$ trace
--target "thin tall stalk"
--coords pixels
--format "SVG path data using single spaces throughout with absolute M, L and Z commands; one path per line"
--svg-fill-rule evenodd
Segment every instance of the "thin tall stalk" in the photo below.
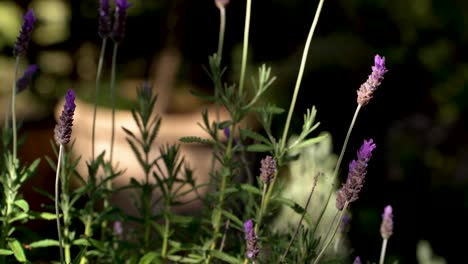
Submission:
M 383 239 L 383 241 L 381 251 L 380 257 L 379 264 L 384 264 L 385 257 L 386 253 L 386 249 L 388 241 L 388 239 Z
M 320 223 L 328 206 L 328 204 L 334 191 L 333 186 L 335 183 L 339 168 L 340 168 L 341 164 L 348 142 L 359 112 L 362 106 L 358 104 L 353 117 L 350 125 L 348 129 L 346 137 L 344 142 L 336 165 L 332 175 L 332 188 L 330 188 L 330 190 L 326 200 L 323 207 L 317 220 L 317 224 L 315 227 L 314 232 Z
M 115 137 L 115 103 L 116 91 L 115 87 L 116 75 L 116 64 L 118 46 L 118 42 L 114 42 L 113 54 L 112 56 L 111 77 L 111 83 L 110 87 L 111 99 L 112 117 L 111 126 L 111 133 L 110 154 L 110 163 L 112 167 L 113 156 L 113 152 Z M 112 185 L 110 181 L 108 181 L 108 185 Z
M 12 124 L 12 131 L 13 141 L 12 145 L 13 151 L 13 162 L 16 162 L 17 154 L 17 137 L 16 116 L 16 82 L 18 74 L 19 66 L 20 56 L 16 56 L 15 69 L 15 73 L 12 86 L 11 100 L 11 104 Z
M 322 8 L 324 0 L 320 0 L 310 29 L 308 35 L 305 45 L 302 57 L 299 71 L 290 106 L 283 133 L 280 149 L 284 149 L 286 142 L 289 128 L 292 116 L 295 106 L 303 75 L 311 42 Z
M 317 257 L 313 263 L 314 264 L 318 264 L 321 258 L 322 258 L 326 251 L 329 246 L 333 240 L 335 236 L 339 226 L 342 220 L 343 215 L 347 208 L 349 204 L 349 203 L 347 200 L 344 205 L 342 210 L 338 211 L 337 212 L 338 217 L 336 221 L 336 223 L 332 230 L 333 230 L 332 234 L 322 248 Z M 331 226 L 333 225 L 333 222 L 332 221 Z
M 251 5 L 252 1 L 251 0 L 247 0 L 246 7 L 246 13 L 244 31 L 243 50 L 241 68 L 240 78 L 239 85 L 239 93 L 241 96 L 243 92 L 245 75 L 247 60 L 248 51 L 249 33 L 250 25 L 251 9 Z
M 92 126 L 92 156 L 91 156 L 93 161 L 95 158 L 95 130 L 96 124 L 97 108 L 99 95 L 100 85 L 102 70 L 103 63 L 105 52 L 107 40 L 107 37 L 102 39 L 102 43 L 101 48 L 98 64 L 96 78 L 95 88 L 94 105 L 93 115 Z
M 59 202 L 59 183 L 63 153 L 63 144 L 60 144 L 59 148 L 59 152 L 57 166 L 56 170 L 55 189 L 55 203 L 56 221 L 59 243 L 60 257 L 61 263 L 64 263 L 64 256 L 63 239 L 61 231 L 60 217 Z

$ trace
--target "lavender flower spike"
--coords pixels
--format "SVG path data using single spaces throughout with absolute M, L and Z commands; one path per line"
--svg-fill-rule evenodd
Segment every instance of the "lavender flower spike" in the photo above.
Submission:
M 259 253 L 258 240 L 258 239 L 255 233 L 254 228 L 253 221 L 250 219 L 244 223 L 244 228 L 246 245 L 247 249 L 246 248 L 247 253 L 247 257 L 252 260 L 253 258 L 254 260 Z
M 383 219 L 381 225 L 380 232 L 382 236 L 382 238 L 388 240 L 389 238 L 393 233 L 393 218 L 392 207 L 389 205 L 385 207 L 383 215 L 382 214 Z
M 381 83 L 384 78 L 384 74 L 388 71 L 385 66 L 385 57 L 382 57 L 377 54 L 374 59 L 375 64 L 372 67 L 372 72 L 365 83 L 361 85 L 361 86 L 357 92 L 358 96 L 357 99 L 357 103 L 362 106 L 366 105 L 372 97 L 374 92 L 378 87 Z
M 359 256 L 357 256 L 354 261 L 353 264 L 361 264 L 361 260 Z
M 272 180 L 273 179 L 276 172 L 276 161 L 270 156 L 266 156 L 265 158 L 261 160 L 261 165 L 260 172 L 261 170 L 260 178 L 265 184 L 269 184 Z
M 123 232 L 123 228 L 122 223 L 121 221 L 115 221 L 113 227 L 113 231 L 116 236 L 122 236 Z
M 73 90 L 69 89 L 65 97 L 65 103 L 64 108 L 54 130 L 54 135 L 56 143 L 59 145 L 63 144 L 64 145 L 69 143 L 71 137 L 73 122 L 73 117 L 76 106 L 75 103 L 75 94 Z
M 100 0 L 99 13 L 99 25 L 98 32 L 100 37 L 104 39 L 105 38 L 106 38 L 110 35 L 111 31 L 111 9 L 110 5 L 109 0 Z
M 16 85 L 16 92 L 17 94 L 25 90 L 30 82 L 32 78 L 32 77 L 36 72 L 37 70 L 37 66 L 33 64 L 34 65 L 31 65 L 26 69 L 21 78 L 17 80 Z
M 36 22 L 36 18 L 34 14 L 32 9 L 29 9 L 27 13 L 24 16 L 24 20 L 18 37 L 14 47 L 13 54 L 16 56 L 22 56 L 26 54 L 30 40 L 34 24 Z
M 364 142 L 357 154 L 359 159 L 353 160 L 349 165 L 349 171 L 348 176 L 346 182 L 342 187 L 337 193 L 336 206 L 338 210 L 343 210 L 344 206 L 346 202 L 350 203 L 358 199 L 358 195 L 363 186 L 363 185 L 367 171 L 366 169 L 369 161 L 372 155 L 372 151 L 375 149 L 376 145 L 374 144 L 372 139 Z
M 115 12 L 114 22 L 112 35 L 112 39 L 117 43 L 122 41 L 125 35 L 125 29 L 127 17 L 127 10 L 131 5 L 131 3 L 128 3 L 127 0 L 115 0 L 116 7 Z

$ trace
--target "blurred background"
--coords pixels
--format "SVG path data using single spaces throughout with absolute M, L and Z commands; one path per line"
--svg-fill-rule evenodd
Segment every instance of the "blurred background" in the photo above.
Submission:
M 467 216 L 468 202 L 468 51 L 468 18 L 468 2 L 452 0 L 340 0 L 325 2 L 312 44 L 291 131 L 299 131 L 305 109 L 316 105 L 321 130 L 332 133 L 335 153 L 339 153 L 356 104 L 356 91 L 370 73 L 374 55 L 378 53 L 386 57 L 388 72 L 383 83 L 370 103 L 362 109 L 345 155 L 342 177 L 346 177 L 345 169 L 364 139 L 373 138 L 377 145 L 362 194 L 352 206 L 353 217 L 350 230 L 350 237 L 354 253 L 366 261 L 378 260 L 381 242 L 379 231 L 382 209 L 388 204 L 393 205 L 395 218 L 395 234 L 389 241 L 388 254 L 401 263 L 416 263 L 416 245 L 419 240 L 429 240 L 435 254 L 443 256 L 449 264 L 464 257 L 465 243 L 456 243 L 455 238 L 463 240 L 468 234 Z M 22 15 L 32 7 L 38 19 L 27 56 L 22 62 L 22 69 L 33 62 L 40 68 L 29 90 L 18 96 L 18 118 L 23 121 L 22 131 L 27 133 L 21 152 L 22 162 L 31 162 L 35 157 L 54 156 L 49 141 L 53 138 L 54 110 L 68 87 L 75 88 L 80 99 L 86 102 L 92 100 L 96 68 L 101 42 L 97 32 L 98 0 L 67 1 L 62 0 L 4 1 L 0 2 L 0 105 L 7 106 L 14 69 L 12 49 L 22 22 Z M 135 96 L 135 88 L 148 79 L 160 95 L 160 111 L 172 113 L 191 113 L 204 104 L 190 95 L 189 89 L 212 92 L 211 83 L 202 66 L 207 65 L 208 56 L 216 51 L 219 25 L 219 12 L 212 1 L 150 0 L 132 0 L 125 39 L 119 47 L 118 66 L 119 107 L 127 110 Z M 289 105 L 304 44 L 318 1 L 290 0 L 253 1 L 250 37 L 249 68 L 256 73 L 256 67 L 265 62 L 272 66 L 272 71 L 278 78 L 267 98 L 286 109 Z M 223 59 L 228 68 L 226 81 L 237 82 L 239 70 L 245 8 L 245 1 L 232 0 L 227 7 L 227 27 Z M 36 207 L 47 201 L 30 190 L 31 185 L 51 190 L 54 174 L 43 161 L 39 174 L 25 186 L 24 196 L 37 202 Z M 275 119 L 276 134 L 280 135 L 286 114 Z M 102 90 L 106 89 L 110 74 L 108 66 L 104 71 Z M 104 65 L 110 66 L 111 50 L 109 45 Z M 100 101 L 106 108 L 107 96 L 103 91 Z

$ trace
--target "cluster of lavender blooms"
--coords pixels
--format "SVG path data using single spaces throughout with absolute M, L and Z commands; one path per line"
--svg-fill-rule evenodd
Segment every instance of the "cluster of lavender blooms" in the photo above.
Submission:
M 260 251 L 258 244 L 258 238 L 255 233 L 253 221 L 250 219 L 244 223 L 244 229 L 246 245 L 246 254 L 249 259 L 254 260 L 258 255 Z
M 99 22 L 98 33 L 101 38 L 111 37 L 116 43 L 120 42 L 124 39 L 125 35 L 125 31 L 127 18 L 127 9 L 133 5 L 125 0 L 115 0 L 115 8 L 114 23 L 111 27 L 111 9 L 109 0 L 100 0 L 99 15 Z
M 372 151 L 375 149 L 376 145 L 374 144 L 372 139 L 364 142 L 357 154 L 358 158 L 357 160 L 353 160 L 349 165 L 349 171 L 348 176 L 346 182 L 342 187 L 337 193 L 336 204 L 337 209 L 341 211 L 344 208 L 345 204 L 350 203 L 358 199 L 359 192 L 360 192 L 363 186 L 365 178 L 367 171 L 367 166 L 370 159 L 372 155 Z
M 37 65 L 34 64 L 29 66 L 28 67 L 24 72 L 22 76 L 22 77 L 19 78 L 16 83 L 16 93 L 20 93 L 26 89 L 31 81 L 33 76 L 37 71 L 38 69 Z
M 382 238 L 388 240 L 393 233 L 393 210 L 390 204 L 384 208 L 384 212 L 382 216 L 383 220 L 382 219 L 381 227 L 380 231 Z
M 357 99 L 357 103 L 362 106 L 364 106 L 369 103 L 369 102 L 373 96 L 374 91 L 378 88 L 384 78 L 384 74 L 388 71 L 385 66 L 385 58 L 378 55 L 376 55 L 374 60 L 375 62 L 374 66 L 372 66 L 372 72 L 369 76 L 366 82 L 361 85 L 361 86 L 357 91 L 358 96 Z
M 75 103 L 75 94 L 73 90 L 69 89 L 65 97 L 65 102 L 63 110 L 55 127 L 54 132 L 54 137 L 57 145 L 65 145 L 69 143 L 71 138 L 73 122 L 73 118 L 76 106 Z
M 273 158 L 273 157 L 268 155 L 268 156 L 261 160 L 261 164 L 260 171 L 261 171 L 260 178 L 261 179 L 263 183 L 268 184 L 271 182 L 275 175 L 276 171 L 276 166 L 277 166 L 276 162 Z
M 13 52 L 14 55 L 18 57 L 24 56 L 26 54 L 29 44 L 34 25 L 36 21 L 36 18 L 32 9 L 29 9 L 27 13 L 26 13 L 24 17 L 24 21 L 22 25 L 21 30 L 16 42 Z

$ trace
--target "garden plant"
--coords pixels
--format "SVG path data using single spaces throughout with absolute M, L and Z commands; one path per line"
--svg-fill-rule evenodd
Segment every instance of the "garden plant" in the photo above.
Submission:
M 73 128 L 81 125 L 73 120 L 75 109 L 75 91 L 71 88 L 67 91 L 62 112 L 57 121 L 51 146 L 55 151 L 56 157 L 40 157 L 30 164 L 24 164 L 17 155 L 22 143 L 15 111 L 15 100 L 27 87 L 38 67 L 30 65 L 21 75 L 20 63 L 26 52 L 36 20 L 33 9 L 27 11 L 13 51 L 16 62 L 15 76 L 12 86 L 10 103 L 7 107 L 2 137 L 0 220 L 1 225 L 0 248 L 0 263 L 38 263 L 42 261 L 61 263 L 331 263 L 361 263 L 358 252 L 353 252 L 345 241 L 350 206 L 358 199 L 366 177 L 374 177 L 367 167 L 372 160 L 373 151 L 380 144 L 372 139 L 352 138 L 352 131 L 359 114 L 372 100 L 373 95 L 380 86 L 387 71 L 384 56 L 376 55 L 368 60 L 372 63 L 370 74 L 360 87 L 349 87 L 357 90 L 357 102 L 355 114 L 350 117 L 350 125 L 338 158 L 329 153 L 328 167 L 318 163 L 313 166 L 307 155 L 329 139 L 329 134 L 316 132 L 321 128 L 316 120 L 317 110 L 313 105 L 304 113 L 295 113 L 295 106 L 300 90 L 307 59 L 324 1 L 319 1 L 304 47 L 301 61 L 289 108 L 283 109 L 264 99 L 275 82 L 274 70 L 267 65 L 260 65 L 257 72 L 247 72 L 247 63 L 252 0 L 246 0 L 244 36 L 239 81 L 235 83 L 228 83 L 223 79 L 227 69 L 223 64 L 223 43 L 226 32 L 226 11 L 229 7 L 229 0 L 214 0 L 220 14 L 218 50 L 209 56 L 205 69 L 213 84 L 213 94 L 193 93 L 229 113 L 230 119 L 220 120 L 219 115 L 209 116 L 208 111 L 200 112 L 203 122 L 199 124 L 206 133 L 206 138 L 187 136 L 180 139 L 179 144 L 155 144 L 159 129 L 165 120 L 154 111 L 158 98 L 148 81 L 136 89 L 137 101 L 131 112 L 138 131 L 115 127 L 116 79 L 119 50 L 124 48 L 127 11 L 133 5 L 126 0 L 114 0 L 114 9 L 109 0 L 96 1 L 98 24 L 97 32 L 103 41 L 96 74 L 95 99 L 101 93 L 110 93 L 112 113 L 112 133 L 109 137 L 109 148 L 100 154 L 95 151 L 95 130 L 97 99 L 94 108 L 92 135 L 92 154 L 90 160 L 82 160 L 73 155 Z M 24 183 L 34 176 L 39 162 L 47 162 L 56 172 L 54 193 L 39 192 L 50 199 L 44 210 L 37 212 L 30 209 L 20 190 Z M 115 188 L 111 181 L 120 176 L 126 168 L 119 168 L 114 151 L 116 129 L 123 129 L 127 136 L 127 141 L 141 168 L 142 180 L 130 179 L 124 188 Z M 196 164 L 187 164 L 180 149 L 180 144 L 203 144 L 212 147 L 212 164 L 209 182 L 200 184 L 196 179 Z M 300 164 L 308 168 L 293 172 L 307 178 L 307 200 L 298 200 L 283 196 L 283 190 L 287 189 L 287 171 Z M 386 248 L 393 232 L 393 209 L 389 204 L 383 210 L 381 226 L 382 246 L 380 258 L 374 262 L 385 263 Z M 32 220 L 48 221 L 52 225 L 56 225 L 56 234 L 46 237 L 31 236 L 27 239 L 22 236 L 24 224 Z M 138 215 L 128 215 L 111 202 L 112 195 L 125 189 L 133 189 L 137 195 L 130 197 Z M 190 193 L 194 193 L 203 206 L 196 214 L 182 214 L 173 209 L 194 201 L 182 199 Z M 104 56 L 109 49 L 112 53 L 110 90 L 104 90 L 100 83 L 105 63 Z M 343 161 L 349 139 L 362 143 L 353 161 Z M 290 131 L 292 116 L 304 114 L 302 131 Z M 243 125 L 242 121 L 253 115 L 261 126 L 260 132 Z M 272 120 L 285 120 L 280 136 L 273 133 Z M 87 175 L 82 175 L 74 168 L 83 161 L 88 167 Z M 34 251 L 47 250 L 49 259 L 36 259 Z M 254 164 L 246 157 L 250 152 L 262 158 L 260 163 Z M 151 159 L 149 152 L 157 147 L 159 156 Z M 81 186 L 73 189 L 70 183 L 76 179 Z M 295 216 L 280 217 L 284 209 Z M 340 184 L 340 172 L 348 177 Z M 207 193 L 199 194 L 201 188 L 209 189 Z M 249 79 L 253 85 L 245 85 Z

